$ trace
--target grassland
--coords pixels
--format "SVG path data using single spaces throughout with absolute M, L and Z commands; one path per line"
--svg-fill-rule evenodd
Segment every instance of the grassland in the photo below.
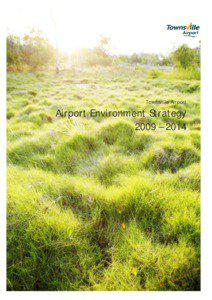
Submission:
M 8 73 L 7 123 L 8 131 L 8 229 L 7 234 L 8 290 L 79 290 L 90 291 L 175 290 L 200 290 L 200 113 L 199 80 L 177 79 L 168 71 L 161 72 L 155 76 L 137 67 L 101 67 L 82 70 L 70 70 L 57 75 L 50 72 L 26 73 Z M 187 101 L 187 105 L 179 104 L 159 105 L 160 109 L 187 109 L 186 117 L 187 129 L 173 132 L 163 130 L 149 131 L 135 131 L 134 118 L 82 118 L 62 119 L 54 117 L 58 108 L 73 110 L 86 109 L 138 110 L 158 106 L 147 104 L 146 100 L 173 100 Z M 158 122 L 166 122 L 167 118 L 154 120 Z

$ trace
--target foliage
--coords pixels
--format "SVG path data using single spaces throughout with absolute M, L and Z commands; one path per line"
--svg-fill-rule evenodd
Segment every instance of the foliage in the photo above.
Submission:
M 184 44 L 181 46 L 171 54 L 175 65 L 178 68 L 187 69 L 193 67 L 193 68 L 201 66 L 200 65 L 200 53 L 198 49 L 193 49 L 189 48 L 186 44 Z
M 96 46 L 92 48 L 83 48 L 71 54 L 65 54 L 59 53 L 60 64 L 62 68 L 67 68 L 70 64 L 74 67 L 85 67 L 108 66 L 113 64 L 138 65 L 136 66 L 145 65 L 158 67 L 163 66 L 172 66 L 174 63 L 175 69 L 179 72 L 178 77 L 183 78 L 182 72 L 183 73 L 185 69 L 190 79 L 199 79 L 200 57 L 200 48 L 192 49 L 185 44 L 179 47 L 168 56 L 159 55 L 154 53 L 134 53 L 131 55 L 122 55 L 114 56 L 109 54 L 110 39 L 105 36 L 100 36 Z M 42 32 L 33 29 L 29 34 L 25 34 L 23 37 L 12 35 L 7 36 L 7 67 L 9 71 L 24 71 L 46 69 L 55 64 L 55 49 L 47 39 L 43 36 Z M 155 75 L 156 77 L 160 74 L 155 70 Z M 152 69 L 149 73 L 153 72 Z
M 131 56 L 123 55 L 118 56 L 118 59 L 119 61 L 131 64 L 136 64 L 153 65 L 164 65 L 168 63 L 164 61 L 164 64 L 163 61 L 159 56 L 159 55 L 152 53 L 153 54 L 140 53 L 142 54 L 133 53 Z
M 93 66 L 104 65 L 102 66 L 110 65 L 112 61 L 112 59 L 101 49 L 97 47 L 93 48 L 95 49 L 89 49 L 85 48 L 77 51 L 78 52 L 73 53 L 71 57 L 72 65 L 80 67 L 78 66 L 84 67 Z
M 21 38 L 10 34 L 7 38 L 7 64 L 8 70 L 26 70 L 24 69 L 33 70 L 37 70 L 43 67 L 47 67 L 54 62 L 55 55 L 55 51 L 53 47 L 46 38 L 43 37 L 41 32 L 33 30 L 28 34 L 26 34 Z
M 148 74 L 151 79 L 152 77 L 152 79 L 160 77 L 160 75 L 163 73 L 161 71 L 155 68 L 152 68 L 148 70 Z
M 70 59 L 73 65 L 77 67 L 81 66 L 85 67 L 102 65 L 105 66 L 110 65 L 112 62 L 112 58 L 108 53 L 108 47 L 110 39 L 108 37 L 102 36 L 101 36 L 96 47 L 92 48 L 93 49 L 85 48 L 81 49 L 77 51 L 72 54 Z

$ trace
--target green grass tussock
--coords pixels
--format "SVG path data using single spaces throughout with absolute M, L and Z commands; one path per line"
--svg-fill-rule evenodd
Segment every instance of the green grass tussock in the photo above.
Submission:
M 146 157 L 144 155 L 143 162 L 145 167 L 149 169 L 156 171 L 154 172 L 160 171 L 158 172 L 171 171 L 169 172 L 174 173 L 176 172 L 180 169 L 186 167 L 195 162 L 199 162 L 200 158 L 200 156 L 198 152 L 194 147 L 188 146 L 178 143 L 179 144 L 176 143 L 177 147 L 173 149 L 173 147 L 171 144 L 163 145 L 160 147 L 151 150 L 145 153 Z
M 57 75 L 51 72 L 23 73 L 8 73 L 7 131 L 8 183 L 7 222 L 7 289 L 18 291 L 62 291 L 187 291 L 200 290 L 200 112 L 200 88 L 199 80 L 185 74 L 179 78 L 171 71 L 149 70 L 148 74 L 140 66 L 115 67 L 108 66 L 65 71 Z M 143 123 L 154 122 L 159 125 L 175 121 L 172 117 L 139 119 L 130 117 L 98 118 L 83 117 L 79 118 L 56 118 L 56 112 L 58 108 L 66 110 L 130 110 L 153 109 L 186 110 L 185 119 L 179 120 L 179 124 L 187 123 L 187 130 L 169 131 L 161 129 L 154 131 L 135 131 L 135 122 Z M 147 104 L 146 99 L 185 101 L 187 104 Z
M 104 124 L 100 130 L 99 137 L 107 144 L 111 145 L 116 143 L 118 144 L 122 144 L 129 143 L 130 139 L 133 138 L 134 132 L 134 130 L 133 125 L 126 121 L 114 121 L 116 122 L 111 122 L 108 124 Z
M 55 148 L 55 158 L 58 164 L 58 169 L 69 172 L 74 172 L 75 169 L 80 160 L 84 161 L 83 160 L 90 155 L 96 150 L 97 150 L 99 145 L 98 141 L 93 137 L 88 135 L 89 134 L 75 134 L 74 136 L 70 138 L 71 139 Z

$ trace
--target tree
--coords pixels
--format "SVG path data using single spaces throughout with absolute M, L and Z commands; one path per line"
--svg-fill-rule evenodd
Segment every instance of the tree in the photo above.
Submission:
M 139 54 L 133 53 L 130 58 L 131 62 L 131 63 L 136 64 L 140 62 L 140 59 L 138 55 Z
M 23 55 L 22 50 L 23 47 L 22 47 L 20 38 L 14 35 L 9 35 L 7 38 L 7 64 L 11 66 L 11 65 L 15 66 L 15 65 L 17 66 L 21 64 L 22 56 Z
M 112 62 L 112 58 L 108 53 L 108 47 L 110 39 L 108 37 L 102 36 L 101 36 L 95 47 L 91 49 L 87 48 L 84 48 L 79 50 L 74 53 L 72 53 L 71 57 L 72 63 L 76 66 L 93 66 L 102 65 L 106 66 L 111 64 Z
M 40 31 L 32 30 L 29 35 L 25 35 L 23 39 L 23 43 L 24 47 L 23 46 L 24 56 L 24 63 L 25 63 L 30 66 L 35 70 L 40 68 L 41 67 L 45 67 L 53 63 L 55 54 L 55 51 L 53 47 L 45 37 L 43 37 L 41 32 Z
M 108 51 L 109 44 L 110 42 L 110 38 L 105 36 L 101 35 L 99 39 L 98 44 L 96 48 L 97 48 L 106 54 L 109 54 L 107 53 Z
M 184 44 L 181 46 L 176 50 L 171 55 L 173 59 L 175 67 L 186 69 L 190 67 L 198 66 L 199 62 L 198 61 L 198 54 L 196 50 L 194 49 L 189 48 L 186 44 Z
M 32 30 L 29 34 L 25 34 L 23 38 L 13 35 L 9 35 L 7 38 L 7 62 L 8 68 L 11 68 L 21 70 L 27 66 L 29 70 L 36 70 L 42 67 L 46 67 L 52 64 L 55 56 L 55 52 L 54 48 L 46 38 L 42 34 L 40 31 Z

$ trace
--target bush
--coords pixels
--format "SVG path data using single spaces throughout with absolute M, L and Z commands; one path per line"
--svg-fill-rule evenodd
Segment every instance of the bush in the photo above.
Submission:
M 199 49 L 193 49 L 189 48 L 186 44 L 184 44 L 181 46 L 170 55 L 174 58 L 173 59 L 175 67 L 180 68 L 187 69 L 191 67 L 199 67 L 200 65 L 200 54 Z
M 189 80 L 199 80 L 200 78 L 200 69 L 194 67 L 190 67 L 185 69 L 183 68 L 176 68 L 174 71 L 174 77 L 177 79 L 179 79 L 184 80 L 182 79 Z
M 155 68 L 152 68 L 148 70 L 148 75 L 149 77 L 154 79 L 160 77 L 162 73 L 161 71 Z
M 72 60 L 74 65 L 76 66 L 91 67 L 100 65 L 105 66 L 111 65 L 112 63 L 112 58 L 105 53 L 105 52 L 98 48 L 90 49 L 86 49 L 86 48 L 79 51 L 77 51 L 77 53 L 72 54 L 71 59 Z
M 30 34 L 26 34 L 22 40 L 19 36 L 9 35 L 7 38 L 7 67 L 8 71 L 27 71 L 31 70 L 33 71 L 38 70 L 43 67 L 47 67 L 53 63 L 55 54 L 55 51 L 53 47 L 46 38 L 43 37 L 41 32 L 32 30 Z

